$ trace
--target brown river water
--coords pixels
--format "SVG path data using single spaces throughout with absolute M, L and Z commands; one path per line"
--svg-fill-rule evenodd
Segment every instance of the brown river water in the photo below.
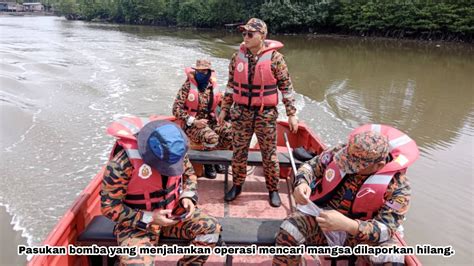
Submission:
M 25 260 L 11 253 L 17 242 L 39 245 L 80 192 L 105 162 L 114 141 L 104 133 L 106 126 L 115 119 L 124 115 L 170 114 L 175 94 L 185 78 L 183 69 L 202 57 L 211 59 L 218 74 L 219 83 L 224 90 L 229 59 L 241 40 L 240 34 L 215 31 L 183 30 L 142 26 L 125 26 L 69 21 L 55 17 L 18 17 L 2 16 L 0 20 L 0 158 L 0 204 L 6 207 L 7 212 L 1 211 L 2 233 L 8 240 L 3 239 L 0 265 L 22 264 Z M 393 125 L 411 136 L 420 147 L 421 157 L 408 171 L 413 190 L 412 205 L 404 225 L 406 239 L 410 245 L 425 244 L 440 246 L 452 245 L 456 253 L 453 257 L 419 256 L 426 265 L 473 265 L 473 206 L 474 66 L 474 47 L 470 45 L 406 41 L 294 35 L 270 36 L 285 43 L 283 50 L 297 94 L 298 116 L 313 128 L 329 146 L 343 142 L 352 128 L 365 123 L 383 123 Z M 279 105 L 280 115 L 284 120 L 283 107 Z M 12 228 L 20 232 L 24 238 L 13 232 Z

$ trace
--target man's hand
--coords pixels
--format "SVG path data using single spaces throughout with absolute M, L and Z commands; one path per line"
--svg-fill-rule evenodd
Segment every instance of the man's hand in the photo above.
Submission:
M 297 133 L 298 129 L 298 121 L 295 115 L 292 115 L 288 117 L 289 128 L 291 133 Z
M 304 182 L 297 186 L 296 186 L 293 194 L 295 199 L 296 203 L 303 205 L 305 205 L 309 203 L 310 201 L 309 196 L 310 198 L 311 190 L 311 189 L 307 183 Z
M 329 211 L 324 211 L 320 213 L 319 217 L 316 217 L 318 224 L 323 231 L 345 231 L 353 235 L 357 234 L 358 228 L 358 221 L 354 220 L 347 217 L 341 213 L 335 210 L 327 210 Z
M 153 222 L 151 223 L 156 224 L 162 226 L 169 226 L 178 223 L 179 221 L 174 220 L 167 218 L 167 215 L 171 214 L 172 210 L 154 210 L 153 213 Z
M 185 220 L 189 219 L 193 214 L 195 210 L 195 206 L 193 201 L 191 199 L 187 198 L 183 198 L 182 200 L 181 198 L 181 203 L 184 209 L 186 209 L 187 213 L 186 217 L 183 219 Z
M 203 128 L 207 126 L 208 122 L 208 120 L 206 119 L 198 119 L 200 120 L 195 120 L 194 122 L 194 126 L 198 128 Z
M 225 120 L 226 115 L 227 117 L 227 112 L 223 110 L 221 110 L 218 117 L 217 121 L 218 125 L 223 125 Z

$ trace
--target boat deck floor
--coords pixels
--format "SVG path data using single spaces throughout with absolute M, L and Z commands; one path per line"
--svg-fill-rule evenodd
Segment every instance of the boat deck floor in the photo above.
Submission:
M 256 218 L 279 219 L 284 219 L 290 212 L 290 206 L 287 187 L 285 179 L 280 179 L 280 195 L 282 202 L 282 206 L 278 208 L 271 207 L 269 204 L 269 195 L 265 185 L 265 180 L 262 167 L 248 167 L 248 174 L 241 194 L 233 202 L 224 202 L 224 174 L 218 174 L 217 178 L 212 180 L 202 177 L 198 178 L 198 188 L 199 200 L 198 207 L 208 214 L 217 217 Z M 233 256 L 233 265 L 271 265 L 272 256 L 241 256 Z M 176 265 L 176 261 L 182 256 L 169 256 L 165 257 L 156 257 L 156 265 Z M 225 258 L 217 255 L 211 255 L 205 265 L 223 265 Z M 232 176 L 229 174 L 228 188 L 232 188 Z M 312 263 L 310 258 L 307 265 L 317 265 Z

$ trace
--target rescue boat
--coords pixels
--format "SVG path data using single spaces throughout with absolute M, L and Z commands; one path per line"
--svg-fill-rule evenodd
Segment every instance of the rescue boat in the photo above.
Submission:
M 291 148 L 299 148 L 310 155 L 318 154 L 326 147 L 320 138 L 306 125 L 300 122 L 298 134 L 291 134 L 287 121 L 278 121 L 277 128 L 277 142 L 281 171 L 280 194 L 282 201 L 282 206 L 278 208 L 270 207 L 268 201 L 268 192 L 265 186 L 258 143 L 252 147 L 249 158 L 248 175 L 241 195 L 235 200 L 229 203 L 224 201 L 224 191 L 233 184 L 228 174 L 219 174 L 216 179 L 198 178 L 199 201 L 198 206 L 208 214 L 219 218 L 223 227 L 222 244 L 229 246 L 272 245 L 279 223 L 294 209 L 294 203 L 291 196 L 291 166 L 288 151 L 284 137 L 286 132 Z M 104 167 L 95 176 L 74 202 L 47 237 L 42 244 L 52 246 L 90 246 L 94 244 L 98 246 L 117 246 L 112 232 L 113 222 L 102 216 L 100 209 L 100 199 L 99 195 Z M 103 256 L 67 255 L 54 256 L 50 255 L 36 255 L 29 261 L 28 266 L 42 266 L 59 265 L 64 266 L 87 265 L 113 265 L 116 258 Z M 271 265 L 272 256 L 268 255 L 249 255 L 227 256 L 211 255 L 206 265 L 262 265 Z M 228 165 L 231 159 L 231 151 L 221 151 L 215 158 L 195 147 L 190 152 L 190 157 L 198 175 L 200 171 L 199 163 L 208 162 L 220 163 Z M 307 265 L 367 265 L 362 259 L 344 257 L 334 258 L 320 256 L 313 257 L 306 255 L 304 260 Z M 175 265 L 180 256 L 175 255 L 163 257 L 156 256 L 156 264 L 163 265 Z M 408 254 L 405 258 L 405 265 L 421 265 L 420 261 L 414 256 Z M 176 241 L 172 239 L 162 239 L 159 244 L 170 244 L 186 245 L 187 241 Z M 149 119 L 166 119 L 174 121 L 174 117 L 162 116 L 154 116 Z M 396 238 L 401 246 L 407 245 L 397 232 Z M 297 160 L 298 165 L 303 159 Z

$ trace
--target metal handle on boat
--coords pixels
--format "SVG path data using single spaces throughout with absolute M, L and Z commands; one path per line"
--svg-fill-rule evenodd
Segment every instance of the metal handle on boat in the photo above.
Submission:
M 290 161 L 292 166 L 294 176 L 296 179 L 297 174 L 297 170 L 295 162 L 293 156 L 292 152 L 292 148 L 290 146 L 286 132 L 284 133 L 284 137 L 287 149 L 290 157 Z
M 290 160 L 293 172 L 293 177 L 296 178 L 297 172 L 296 165 L 293 156 L 292 152 L 292 148 L 290 146 L 286 132 L 284 132 L 284 137 L 286 145 L 290 158 Z M 287 180 L 288 190 L 289 201 L 291 210 L 293 211 L 297 210 L 296 209 L 292 195 L 293 189 L 289 182 L 291 181 Z

